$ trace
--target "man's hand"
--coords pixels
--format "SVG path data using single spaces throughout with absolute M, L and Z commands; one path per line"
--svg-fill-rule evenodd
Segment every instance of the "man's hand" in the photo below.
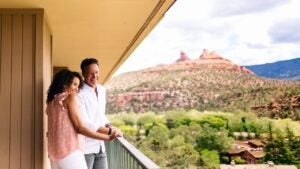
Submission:
M 115 137 L 123 137 L 123 135 L 122 131 L 118 128 L 114 126 L 111 126 L 112 132 L 113 134 L 114 132 Z

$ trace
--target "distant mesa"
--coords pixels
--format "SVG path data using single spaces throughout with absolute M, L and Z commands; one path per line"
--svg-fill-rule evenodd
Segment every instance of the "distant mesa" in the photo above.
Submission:
M 234 70 L 248 74 L 254 74 L 252 71 L 243 66 L 236 64 L 233 63 L 229 60 L 222 57 L 217 53 L 214 51 L 211 52 L 206 49 L 203 49 L 203 53 L 201 54 L 199 58 L 199 62 L 206 63 L 212 65 L 220 69 L 229 69 Z
M 180 56 L 174 63 L 167 65 L 160 65 L 150 68 L 144 70 L 147 71 L 166 71 L 181 70 L 183 69 L 188 70 L 196 68 L 199 68 L 199 66 L 206 66 L 209 68 L 211 68 L 219 70 L 230 70 L 237 71 L 243 73 L 250 74 L 254 74 L 252 71 L 243 66 L 234 63 L 229 60 L 222 57 L 216 52 L 214 51 L 210 51 L 204 48 L 202 53 L 198 59 L 190 59 L 186 53 L 182 51 L 180 52 Z
M 206 49 L 203 49 L 203 53 L 201 54 L 199 58 L 202 59 L 215 59 L 226 60 L 220 56 L 215 52 L 213 51 L 211 52 Z

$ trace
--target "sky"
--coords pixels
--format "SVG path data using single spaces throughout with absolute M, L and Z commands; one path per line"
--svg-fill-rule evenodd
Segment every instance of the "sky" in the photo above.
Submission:
M 114 74 L 114 76 L 126 72 L 133 71 L 155 66 L 161 64 L 169 64 L 174 62 L 180 57 L 180 51 L 184 52 L 192 59 L 198 58 L 202 53 L 203 49 L 216 52 L 221 56 L 239 65 L 253 65 L 276 62 L 282 60 L 286 60 L 300 57 L 300 0 L 177 0 L 173 6 L 168 10 L 164 17 Z

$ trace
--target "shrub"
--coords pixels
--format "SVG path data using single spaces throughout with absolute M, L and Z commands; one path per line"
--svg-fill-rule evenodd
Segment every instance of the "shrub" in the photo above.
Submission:
M 233 157 L 233 161 L 234 160 L 236 164 L 246 164 L 247 163 L 246 160 L 242 159 L 239 157 Z

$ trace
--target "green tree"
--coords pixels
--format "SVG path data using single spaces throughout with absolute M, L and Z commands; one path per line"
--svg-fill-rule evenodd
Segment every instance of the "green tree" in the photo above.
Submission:
M 170 129 L 175 128 L 175 123 L 173 119 L 169 119 L 169 117 L 166 121 L 166 126 Z
M 206 117 L 196 120 L 196 122 L 202 126 L 206 124 L 207 124 L 211 127 L 214 128 L 219 129 L 226 126 L 226 121 L 223 119 L 219 117 L 213 116 L 206 116 Z
M 286 128 L 286 138 L 287 136 L 289 146 L 293 146 L 292 145 L 295 139 L 294 137 L 295 137 L 294 133 L 289 127 L 288 125 Z
M 146 114 L 142 116 L 137 120 L 137 125 L 141 128 L 142 128 L 146 125 L 149 124 L 153 124 L 151 123 L 155 122 L 155 115 L 153 114 Z
M 187 144 L 184 142 L 184 138 L 181 136 L 177 136 L 170 140 L 169 141 L 169 146 L 167 150 L 165 151 L 169 152 L 166 154 L 166 166 L 172 168 L 189 168 L 190 164 L 195 164 L 196 166 L 196 163 L 199 158 L 199 153 L 195 150 L 191 144 Z
M 273 142 L 274 138 L 273 137 L 273 125 L 270 121 L 268 124 L 268 133 L 269 137 L 268 135 L 268 140 L 270 143 Z
M 187 126 L 191 124 L 190 123 L 193 121 L 189 118 L 188 117 L 181 119 L 177 119 L 175 122 L 176 126 L 187 125 Z
M 299 137 L 298 139 L 296 138 L 294 133 L 292 129 L 288 126 L 286 128 L 286 135 L 288 142 L 289 149 L 292 151 L 293 158 L 292 156 L 291 163 L 293 164 L 297 164 L 295 165 L 300 166 L 300 141 Z
M 255 137 L 257 138 L 260 137 L 260 136 L 262 132 L 261 128 L 263 127 L 258 123 L 254 122 L 250 122 L 246 125 L 249 127 L 247 127 L 249 130 L 249 132 L 254 132 L 255 133 Z
M 129 125 L 122 125 L 124 126 L 119 126 L 120 130 L 124 133 L 124 137 L 130 141 L 134 142 L 135 140 L 135 136 L 137 133 L 137 128 L 135 128 Z
M 123 117 L 123 122 L 124 120 L 125 125 L 129 125 L 132 126 L 136 124 L 136 121 L 134 117 L 129 115 L 127 115 Z
M 205 149 L 200 152 L 200 156 L 201 155 L 199 162 L 201 167 L 202 166 L 206 168 L 219 168 L 220 160 L 219 161 L 219 156 L 218 152 L 214 150 L 209 150 Z
M 173 138 L 177 136 L 181 136 L 183 137 L 185 142 L 188 143 L 194 143 L 195 141 L 195 137 L 193 137 L 192 132 L 193 131 L 191 131 L 189 126 L 182 125 L 178 127 L 170 130 L 170 138 Z
M 299 137 L 298 139 L 294 139 L 293 144 L 292 142 L 291 149 L 292 149 L 294 154 L 294 158 L 292 162 L 292 164 L 296 164 L 299 169 L 300 167 L 300 142 Z
M 199 152 L 202 150 L 206 149 L 209 150 L 215 150 L 219 152 L 220 153 L 224 152 L 231 148 L 231 147 L 233 140 L 232 138 L 228 137 L 228 131 L 223 129 L 219 130 L 216 129 L 208 126 L 209 125 L 204 125 L 201 129 L 200 133 L 196 140 L 196 147 Z
M 277 133 L 276 136 L 276 138 L 273 138 L 273 129 L 271 123 L 269 123 L 269 142 L 266 144 L 265 149 L 266 154 L 264 158 L 264 161 L 272 161 L 277 164 L 290 164 L 295 160 L 293 151 L 292 151 L 290 146 L 288 142 L 284 140 L 286 139 L 284 137 L 281 133 Z M 292 135 L 291 132 L 290 135 Z
M 151 128 L 147 137 L 147 140 L 151 142 L 152 144 L 151 148 L 155 151 L 159 151 L 166 147 L 167 147 L 167 141 L 169 138 L 169 131 L 167 127 L 163 125 L 156 125 Z

